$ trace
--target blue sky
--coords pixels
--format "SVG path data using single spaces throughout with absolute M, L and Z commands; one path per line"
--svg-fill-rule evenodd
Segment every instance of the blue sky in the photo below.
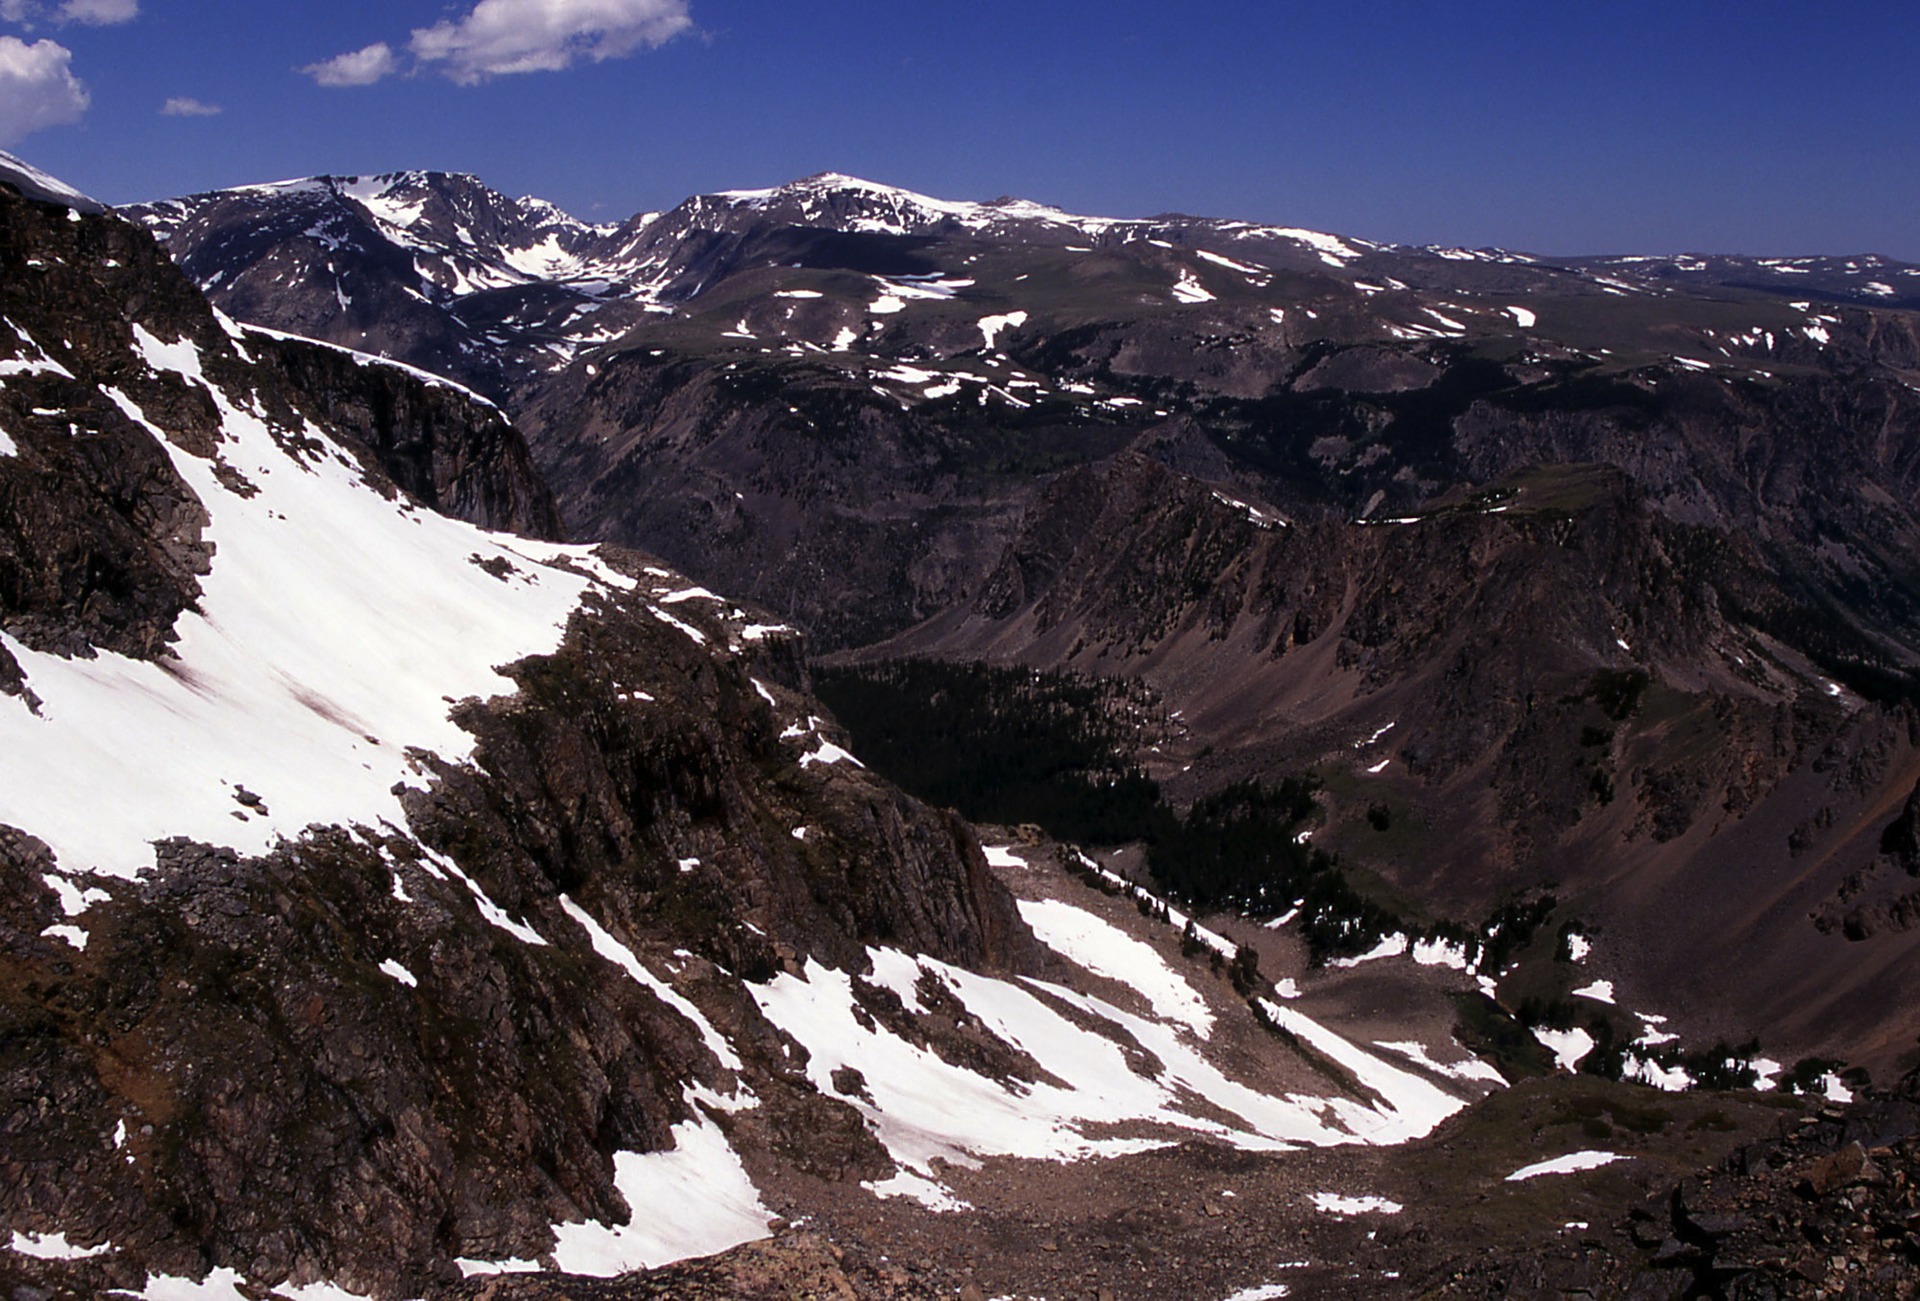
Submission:
M 1920 5 L 1701 0 L 1501 3 L 1059 0 L 0 0 L 0 145 L 111 203 L 318 172 L 363 173 L 414 167 L 470 171 L 507 193 L 537 193 L 582 216 L 613 220 L 706 190 L 760 186 L 834 169 L 957 199 L 1016 194 L 1084 212 L 1130 217 L 1173 210 L 1301 225 L 1384 240 L 1504 246 L 1550 253 L 1652 251 L 1879 252 L 1920 262 L 1920 109 L 1912 70 L 1920 55 Z

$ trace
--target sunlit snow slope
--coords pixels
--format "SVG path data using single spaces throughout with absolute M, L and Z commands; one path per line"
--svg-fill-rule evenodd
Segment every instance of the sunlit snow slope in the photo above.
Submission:
M 394 788 L 414 778 L 413 748 L 458 761 L 472 742 L 448 717 L 450 702 L 514 689 L 494 666 L 557 647 L 569 615 L 592 584 L 590 552 L 494 535 L 394 501 L 369 482 L 363 467 L 316 427 L 275 430 L 247 393 L 230 394 L 207 379 L 195 343 L 160 339 L 135 325 L 136 350 L 154 372 L 171 372 L 208 397 L 220 413 L 221 443 L 207 456 L 183 450 L 127 394 L 109 385 L 105 396 L 153 435 L 212 518 L 205 535 L 216 547 L 199 606 L 178 622 L 177 657 L 151 663 L 111 653 L 76 660 L 34 651 L 2 633 L 40 706 L 17 697 L 0 700 L 0 820 L 30 831 L 51 845 L 63 870 L 132 875 L 151 863 L 151 841 L 179 834 L 253 853 L 312 824 L 405 824 Z

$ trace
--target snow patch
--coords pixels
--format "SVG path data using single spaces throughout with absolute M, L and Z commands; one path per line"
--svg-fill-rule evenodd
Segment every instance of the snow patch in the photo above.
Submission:
M 248 1294 L 240 1290 L 244 1277 L 230 1268 L 222 1267 L 214 1270 L 203 1280 L 197 1281 L 188 1278 L 165 1275 L 149 1275 L 142 1290 L 136 1293 L 117 1289 L 109 1295 L 121 1298 L 135 1298 L 139 1301 L 250 1301 Z
M 1262 278 L 1268 274 L 1265 268 L 1239 262 L 1206 250 L 1196 250 L 1196 256 L 1203 260 L 1254 278 Z
M 1370 1195 L 1356 1197 L 1326 1192 L 1312 1194 L 1311 1199 L 1316 1209 L 1324 1213 L 1345 1217 L 1367 1214 L 1397 1215 L 1404 1209 L 1403 1205 L 1383 1197 Z
M 986 350 L 991 351 L 996 347 L 998 334 L 1009 328 L 1016 329 L 1022 328 L 1030 317 L 1026 311 L 1016 311 L 1006 314 L 983 317 L 976 323 L 983 336 Z
M 1488 1083 L 1504 1088 L 1507 1082 L 1497 1069 L 1476 1057 L 1469 1056 L 1457 1063 L 1443 1063 L 1435 1059 L 1424 1044 L 1416 1041 L 1376 1041 L 1376 1046 L 1396 1053 L 1428 1069 L 1445 1076 L 1463 1081 Z
M 77 950 L 84 951 L 87 947 L 90 938 L 88 932 L 73 924 L 55 924 L 47 927 L 40 933 L 43 937 L 59 939 L 67 943 Z
M 654 1153 L 618 1152 L 614 1157 L 616 1187 L 630 1209 L 630 1222 L 615 1227 L 595 1221 L 555 1226 L 554 1261 L 562 1271 L 594 1277 L 608 1277 L 714 1253 L 769 1236 L 771 1217 L 740 1160 L 717 1125 L 704 1117 L 673 1125 L 674 1148 Z
M 1586 1030 L 1577 1028 L 1563 1031 L 1545 1027 L 1534 1027 L 1532 1032 L 1536 1040 L 1553 1052 L 1558 1067 L 1569 1072 L 1576 1072 L 1580 1062 L 1595 1048 L 1595 1041 Z
M 1371 735 L 1362 740 L 1355 742 L 1353 748 L 1362 749 L 1375 744 L 1398 724 L 1394 721 L 1390 721 L 1374 731 Z
M 64 1231 L 49 1234 L 25 1233 L 15 1230 L 9 1248 L 17 1253 L 39 1259 L 69 1261 L 89 1259 L 108 1254 L 116 1249 L 109 1241 L 91 1247 L 82 1247 L 69 1243 Z
M 1573 1173 L 1599 1168 L 1628 1158 L 1616 1153 L 1587 1150 L 1569 1154 L 1523 1167 L 1506 1176 L 1505 1182 L 1519 1182 L 1539 1176 Z
M 933 1180 L 906 1169 L 901 1169 L 892 1177 L 883 1181 L 873 1181 L 862 1185 L 881 1198 L 904 1197 L 918 1202 L 930 1210 L 944 1213 L 971 1209 L 971 1204 L 953 1194 L 949 1189 Z
M 1136 989 L 1163 1020 L 1183 1025 L 1199 1038 L 1209 1038 L 1215 1020 L 1204 999 L 1155 949 L 1087 911 L 1058 900 L 1020 901 L 1018 905 L 1022 917 L 1042 942 L 1094 974 L 1104 976 Z
M 1336 267 L 1344 267 L 1350 262 L 1362 256 L 1362 251 L 1343 239 L 1326 233 L 1296 228 L 1261 226 L 1244 226 L 1232 231 L 1236 238 L 1281 238 L 1303 244 L 1315 251 L 1326 264 Z
M 1463 972 L 1471 970 L 1464 943 L 1434 939 L 1417 941 L 1412 946 L 1411 955 L 1416 964 L 1426 966 L 1442 966 Z
M 1623 1078 L 1668 1092 L 1683 1092 L 1693 1088 L 1694 1081 L 1688 1072 L 1678 1067 L 1665 1067 L 1653 1059 L 1630 1053 L 1623 1068 Z
M 542 1271 L 543 1267 L 538 1261 L 511 1259 L 495 1261 L 485 1261 L 466 1258 L 456 1258 L 455 1263 L 464 1278 L 481 1277 L 505 1274 L 535 1273 Z
M 370 1298 L 349 1291 L 331 1283 L 318 1282 L 299 1286 L 283 1284 L 270 1295 L 276 1298 L 284 1296 L 290 1301 L 372 1301 Z
M 1334 1099 L 1327 1105 L 1367 1143 L 1390 1144 L 1423 1137 L 1467 1104 L 1426 1081 L 1384 1061 L 1295 1010 L 1264 1000 L 1260 1005 L 1270 1020 L 1348 1070 L 1361 1084 L 1379 1096 L 1383 1104 L 1377 1109 L 1365 1109 L 1344 1099 Z
M 831 765 L 845 762 L 857 767 L 865 766 L 849 752 L 839 746 L 820 738 L 817 749 L 799 758 L 799 765 L 804 768 L 817 764 Z
M 10 321 L 0 317 L 0 323 L 7 325 L 24 346 L 24 355 L 0 360 L 0 380 L 16 376 L 52 375 L 69 379 L 75 378 L 71 372 L 52 358 L 29 336 Z
M 1334 959 L 1326 964 L 1331 967 L 1350 968 L 1381 959 L 1408 955 L 1410 947 L 1409 937 L 1402 933 L 1395 933 L 1382 938 L 1373 949 L 1365 953 L 1350 957 Z
M 1217 296 L 1208 290 L 1204 286 L 1192 272 L 1183 268 L 1171 292 L 1177 302 L 1190 305 L 1215 301 Z

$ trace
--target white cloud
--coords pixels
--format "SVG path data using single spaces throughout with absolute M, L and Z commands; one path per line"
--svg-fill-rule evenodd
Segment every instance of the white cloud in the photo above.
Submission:
M 71 50 L 45 38 L 31 45 L 11 36 L 0 36 L 0 146 L 9 145 L 29 134 L 44 128 L 78 122 L 90 104 L 89 91 L 70 71 Z
M 191 97 L 178 96 L 167 98 L 160 111 L 163 116 L 182 117 L 207 117 L 219 115 L 225 110 L 220 106 L 209 104 Z
M 132 21 L 139 14 L 139 0 L 63 0 L 55 16 L 59 21 L 98 25 L 115 25 Z
M 409 49 L 423 64 L 436 65 L 457 83 L 472 84 L 494 75 L 563 69 L 582 59 L 597 61 L 626 56 L 643 47 L 656 47 L 693 26 L 685 0 L 482 0 L 458 22 L 446 21 L 413 32 Z
M 472 85 L 498 75 L 562 70 L 582 61 L 601 62 L 663 44 L 693 27 L 688 0 L 479 0 L 462 16 L 413 30 L 407 46 L 416 70 L 432 69 L 463 85 Z M 402 70 L 395 50 L 384 42 L 299 69 L 326 86 L 369 85 Z M 16 0 L 0 0 L 1 7 Z
M 310 76 L 322 87 L 347 87 L 370 85 L 396 73 L 400 68 L 393 49 L 385 41 L 323 61 L 303 67 L 297 70 Z

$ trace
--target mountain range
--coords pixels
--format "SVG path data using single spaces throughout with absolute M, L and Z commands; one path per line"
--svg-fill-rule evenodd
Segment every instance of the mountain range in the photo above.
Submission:
M 1080 671 L 1147 683 L 1181 739 L 1139 759 L 1182 802 L 1242 779 L 1312 772 L 1322 782 L 1320 843 L 1360 862 L 1415 919 L 1478 920 L 1518 891 L 1545 890 L 1634 949 L 1615 975 L 1625 988 L 1688 988 L 1701 1029 L 1891 1069 L 1913 1037 L 1870 1010 L 1918 996 L 1908 919 L 1920 913 L 1891 825 L 1920 787 L 1911 708 L 1920 626 L 1915 428 L 1920 415 L 1920 269 L 1873 257 L 1543 257 L 1501 250 L 1413 248 L 1223 219 L 1079 217 L 1020 200 L 952 203 L 830 173 L 769 190 L 701 196 L 615 226 L 587 226 L 457 175 L 313 179 L 169 201 L 137 211 L 217 304 L 237 316 L 439 369 L 496 397 L 526 434 L 572 536 L 646 547 L 714 588 L 763 602 L 841 661 L 924 655 Z M 1699 989 L 1685 975 L 1700 964 L 1753 978 Z M 1383 836 L 1365 818 L 1383 806 L 1400 830 Z
M 0 165 L 0 1088 L 5 1088 L 0 1275 L 15 1296 L 515 1296 L 1458 1295 L 1912 1286 L 1908 1217 L 1920 1104 L 1866 1087 L 1912 1069 L 1920 860 L 1920 572 L 1915 569 L 1920 270 L 1876 258 L 1581 258 L 1394 246 L 1244 221 L 1082 218 L 1019 200 L 956 204 L 831 174 L 597 227 L 449 174 L 311 178 L 108 211 L 14 159 Z M 967 714 L 1100 752 L 1065 773 L 1149 832 L 1067 844 L 1061 825 L 982 826 L 907 793 Z

